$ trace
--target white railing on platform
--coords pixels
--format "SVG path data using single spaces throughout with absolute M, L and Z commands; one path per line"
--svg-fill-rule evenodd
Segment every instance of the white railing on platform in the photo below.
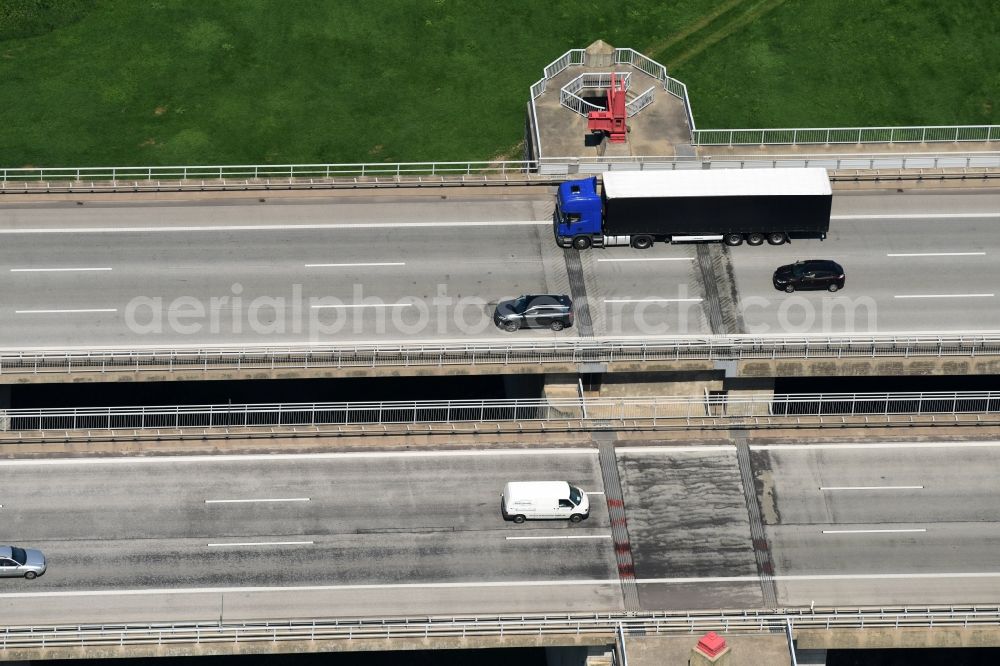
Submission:
M 655 88 L 651 87 L 636 96 L 631 100 L 627 102 L 626 106 L 627 116 L 632 118 L 644 108 L 652 103 L 655 97 Z
M 580 115 L 586 117 L 588 112 L 606 110 L 605 107 L 596 105 L 585 100 L 576 93 L 586 89 L 608 89 L 611 84 L 611 73 L 582 73 L 560 88 L 560 104 Z M 630 73 L 616 73 L 622 80 L 626 91 L 630 83 Z
M 780 145 L 846 144 L 941 143 L 971 142 L 990 143 L 1000 140 L 1000 125 L 900 126 L 841 127 L 833 128 L 792 128 L 696 129 L 687 87 L 684 83 L 669 76 L 665 66 L 630 48 L 614 49 L 613 61 L 615 65 L 629 65 L 660 82 L 667 92 L 683 101 L 692 143 L 697 146 Z M 532 104 L 546 89 L 546 81 L 571 66 L 583 66 L 587 64 L 585 51 L 576 49 L 567 52 L 544 69 L 544 77 L 531 87 Z M 636 108 L 629 115 L 633 115 L 640 109 Z

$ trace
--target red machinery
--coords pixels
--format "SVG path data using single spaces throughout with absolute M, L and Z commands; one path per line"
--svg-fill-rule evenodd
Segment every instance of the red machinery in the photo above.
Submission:
M 628 129 L 626 123 L 626 95 L 625 81 L 611 73 L 611 84 L 607 91 L 607 110 L 588 112 L 588 130 L 593 133 L 603 133 L 608 135 L 610 142 L 619 143 L 625 142 Z

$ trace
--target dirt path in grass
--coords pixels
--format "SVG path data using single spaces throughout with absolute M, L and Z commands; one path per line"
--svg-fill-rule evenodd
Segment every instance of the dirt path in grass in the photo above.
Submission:
M 647 47 L 644 52 L 655 60 L 661 60 L 668 70 L 678 66 L 752 22 L 769 13 L 784 3 L 786 0 L 759 0 L 755 2 L 744 0 L 730 0 L 721 5 L 712 12 L 707 14 L 683 31 L 663 41 Z M 657 56 L 668 50 L 687 41 L 691 42 L 686 48 L 675 55 L 663 60 Z M 725 15 L 734 12 L 740 12 L 730 19 L 724 20 Z

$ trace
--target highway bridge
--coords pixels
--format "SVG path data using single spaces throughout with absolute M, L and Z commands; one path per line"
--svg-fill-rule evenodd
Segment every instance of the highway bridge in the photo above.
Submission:
M 167 201 L 147 199 L 4 203 L 0 207 L 0 255 L 3 259 L 0 349 L 188 348 L 346 343 L 497 342 L 605 337 L 648 339 L 665 336 L 950 332 L 1000 331 L 996 263 L 992 255 L 1000 212 L 1000 194 L 972 189 L 908 191 L 900 193 L 836 191 L 830 237 L 825 241 L 798 241 L 782 247 L 657 246 L 645 253 L 620 248 L 576 254 L 556 248 L 551 231 L 552 192 L 543 187 L 424 195 L 368 196 Z M 524 293 L 569 293 L 577 299 L 577 326 L 560 332 L 522 331 L 512 335 L 495 329 L 490 316 L 497 300 Z M 832 257 L 845 266 L 848 286 L 839 294 L 775 292 L 769 279 L 776 266 L 806 257 Z
M 996 604 L 1000 576 L 991 558 L 996 540 L 996 395 L 966 396 L 968 409 L 891 398 L 852 398 L 850 412 L 789 408 L 822 399 L 774 396 L 708 395 L 702 399 L 602 397 L 577 382 L 578 373 L 707 371 L 770 378 L 788 374 L 996 374 L 1000 348 L 996 261 L 1000 193 L 972 187 L 860 191 L 838 184 L 829 239 L 762 248 L 684 245 L 582 252 L 560 250 L 551 236 L 551 188 L 268 194 L 87 196 L 0 202 L 0 382 L 289 376 L 300 370 L 333 376 L 451 372 L 558 372 L 571 397 L 544 396 L 546 418 L 536 418 L 540 404 L 513 403 L 513 417 L 468 417 L 469 405 L 412 407 L 412 422 L 386 417 L 408 408 L 378 406 L 378 418 L 331 420 L 290 424 L 253 441 L 246 422 L 183 421 L 178 410 L 135 410 L 118 421 L 84 409 L 45 414 L 6 409 L 0 392 L 0 449 L 8 539 L 44 549 L 52 566 L 42 579 L 5 582 L 0 600 L 25 626 L 215 623 L 218 627 L 306 618 L 611 614 L 607 626 L 660 612 L 694 613 L 734 608 L 769 630 L 808 608 L 836 614 L 847 607 Z M 499 490 L 511 479 L 569 478 L 596 497 L 592 518 L 578 525 L 504 524 L 498 510 Z M 490 319 L 498 299 L 534 292 L 571 293 L 577 306 L 577 325 L 564 331 L 499 332 Z M 847 288 L 837 293 L 777 293 L 769 280 L 775 266 L 811 256 L 834 258 L 847 268 Z M 811 644 L 828 648 L 844 637 L 830 635 Z M 716 615 L 697 627 L 729 627 Z M 910 426 L 870 434 L 873 424 Z
M 597 448 L 572 446 L 561 448 L 22 460 L 2 460 L 7 534 L 45 549 L 51 570 L 36 581 L 6 581 L 0 599 L 17 599 L 18 624 L 191 620 L 320 617 L 331 614 L 354 616 L 624 610 L 623 594 Z M 640 610 L 823 606 L 991 603 L 1000 596 L 1000 574 L 994 556 L 1000 513 L 993 475 L 1000 451 L 997 441 L 824 441 L 801 444 L 763 437 L 734 444 L 723 439 L 689 444 L 621 446 L 616 450 Z M 580 524 L 504 523 L 499 512 L 499 492 L 510 479 L 568 478 L 595 497 L 593 516 Z M 763 525 L 773 574 L 758 572 L 751 519 Z M 761 515 L 749 516 L 742 474 L 752 477 Z
M 292 445 L 287 453 L 250 455 L 42 458 L 2 461 L 8 535 L 45 549 L 51 570 L 37 581 L 6 581 L 0 602 L 17 612 L 18 624 L 40 626 L 208 623 L 233 627 L 265 618 L 274 622 L 300 618 L 568 614 L 630 612 L 637 618 L 652 612 L 726 608 L 771 609 L 886 607 L 994 603 L 1000 590 L 994 556 L 998 509 L 993 476 L 1000 444 L 945 432 L 937 437 L 865 436 L 861 433 L 785 433 L 692 439 L 686 434 L 619 442 L 612 458 L 577 439 L 546 438 L 547 448 L 453 447 L 449 450 L 310 453 Z M 508 479 L 570 478 L 597 499 L 591 518 L 579 524 L 505 523 L 498 512 L 499 491 Z M 607 501 L 620 493 L 628 518 L 626 539 L 613 527 Z M 621 568 L 621 551 L 628 551 L 633 569 Z
M 646 636 L 630 663 L 684 663 L 694 633 L 723 630 L 735 644 L 753 634 L 756 663 L 781 664 L 799 647 L 996 644 L 1000 615 L 995 481 L 1000 395 L 959 385 L 931 393 L 776 394 L 776 377 L 1000 375 L 997 245 L 1000 208 L 993 126 L 696 131 L 684 84 L 634 50 L 596 45 L 594 63 L 578 48 L 551 63 L 531 90 L 525 162 L 407 164 L 0 169 L 0 508 L 5 540 L 45 550 L 50 570 L 38 580 L 4 580 L 0 659 L 531 645 L 617 645 Z M 562 251 L 553 241 L 553 184 L 563 177 L 612 169 L 828 168 L 836 193 L 827 241 L 797 241 L 780 247 L 657 246 L 651 250 Z M 12 408 L 20 383 L 89 382 L 107 405 L 108 381 L 377 377 L 500 373 L 506 399 L 286 404 L 274 382 L 255 383 L 269 404 L 179 405 L 135 406 Z M 583 88 L 564 85 L 572 67 L 609 71 L 625 64 L 652 81 L 664 101 L 633 122 L 628 155 L 541 158 L 578 151 L 582 116 L 540 121 Z M 593 514 L 581 524 L 504 523 L 498 493 L 511 480 L 568 479 L 592 495 Z M 576 324 L 568 330 L 500 332 L 491 319 L 498 300 L 526 293 L 570 294 L 575 302 Z M 834 258 L 847 269 L 842 292 L 784 294 L 771 288 L 772 270 L 802 258 Z M 682 136 L 646 119 L 671 103 Z M 679 634 L 680 649 L 655 640 Z

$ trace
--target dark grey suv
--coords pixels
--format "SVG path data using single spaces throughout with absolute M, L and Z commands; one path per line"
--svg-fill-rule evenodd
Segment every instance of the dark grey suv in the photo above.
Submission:
M 826 290 L 834 292 L 844 287 L 845 283 L 845 276 L 844 269 L 837 263 L 831 260 L 804 260 L 788 265 L 781 266 L 773 274 L 773 284 L 775 288 L 790 293 L 799 290 Z
M 572 300 L 566 295 L 540 294 L 542 295 L 524 295 L 515 299 L 502 301 L 497 305 L 494 315 L 494 324 L 505 331 L 515 331 L 521 328 L 528 327 L 551 328 L 554 332 L 573 325 Z

